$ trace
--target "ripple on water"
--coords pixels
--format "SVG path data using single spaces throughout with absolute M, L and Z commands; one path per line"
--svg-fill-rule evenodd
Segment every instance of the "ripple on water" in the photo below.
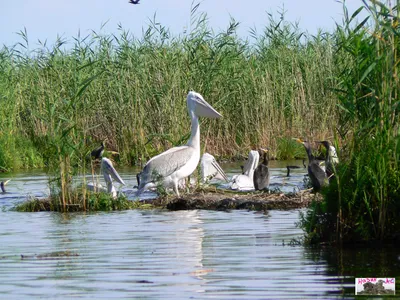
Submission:
M 324 276 L 325 263 L 309 259 L 304 248 L 299 246 L 287 246 L 290 239 L 301 237 L 301 231 L 293 225 L 298 220 L 298 211 L 272 211 L 267 214 L 242 211 L 223 212 L 211 211 L 184 211 L 170 212 L 156 211 L 131 211 L 87 214 L 29 213 L 6 212 L 1 214 L 0 222 L 1 252 L 0 272 L 2 276 L 0 283 L 0 293 L 8 298 L 34 298 L 61 299 L 71 297 L 91 299 L 127 298 L 162 299 L 214 298 L 223 299 L 279 299 L 316 297 L 322 300 L 328 292 L 340 288 L 342 284 Z M 59 251 L 67 252 L 70 256 L 60 256 Z

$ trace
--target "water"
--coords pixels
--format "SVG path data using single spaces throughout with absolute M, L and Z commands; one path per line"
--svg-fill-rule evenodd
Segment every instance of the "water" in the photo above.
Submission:
M 64 214 L 51 212 L 21 213 L 4 209 L 0 214 L 0 299 L 109 299 L 113 298 L 148 299 L 314 299 L 354 298 L 354 277 L 395 277 L 399 275 L 400 265 L 400 251 L 394 248 L 370 249 L 357 248 L 340 251 L 333 249 L 310 249 L 293 242 L 302 237 L 302 231 L 294 225 L 299 219 L 299 210 L 259 212 L 236 211 L 226 212 L 198 210 L 186 211 L 139 210 L 104 213 L 76 213 Z M 46 194 L 46 181 L 42 173 L 15 173 L 6 194 L 0 194 L 0 204 L 7 209 L 13 201 L 20 201 L 28 186 L 32 195 Z M 280 173 L 286 174 L 286 167 L 273 166 L 273 178 L 279 185 Z M 128 177 L 129 169 L 119 172 L 131 187 L 135 184 L 135 176 Z M 224 166 L 230 176 L 241 168 Z M 304 169 L 296 169 L 298 175 L 292 177 L 296 180 L 303 177 Z

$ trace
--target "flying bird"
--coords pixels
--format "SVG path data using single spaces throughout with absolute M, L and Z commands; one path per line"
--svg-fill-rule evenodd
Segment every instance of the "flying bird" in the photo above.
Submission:
M 132 4 L 137 5 L 135 4 L 140 4 L 139 1 L 141 0 L 135 0 L 137 1 L 133 0 L 130 0 L 129 3 Z

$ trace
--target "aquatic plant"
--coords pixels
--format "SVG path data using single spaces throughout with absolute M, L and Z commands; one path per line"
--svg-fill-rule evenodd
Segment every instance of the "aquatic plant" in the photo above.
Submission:
M 325 201 L 313 204 L 311 208 L 303 218 L 302 225 L 308 234 L 309 240 L 317 242 L 328 241 L 342 242 L 399 240 L 400 222 L 398 217 L 400 213 L 400 173 L 399 164 L 400 158 L 399 95 L 400 85 L 398 76 L 399 70 L 400 32 L 399 21 L 400 13 L 398 9 L 400 1 L 396 1 L 396 5 L 392 7 L 379 1 L 364 1 L 364 5 L 350 16 L 345 8 L 344 25 L 337 28 L 336 37 L 339 46 L 336 65 L 340 66 L 341 70 L 337 90 L 341 112 L 340 114 L 338 132 L 346 143 L 342 149 L 341 162 L 335 169 L 335 179 L 331 181 L 329 188 L 324 189 Z M 369 16 L 359 23 L 353 26 L 353 20 L 363 10 L 368 10 Z

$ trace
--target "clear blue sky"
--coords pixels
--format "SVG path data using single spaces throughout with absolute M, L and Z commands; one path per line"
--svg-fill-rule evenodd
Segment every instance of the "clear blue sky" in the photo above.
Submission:
M 189 24 L 192 0 L 141 0 L 139 5 L 128 4 L 128 0 L 11 0 L 0 0 L 0 46 L 5 45 L 9 46 L 23 40 L 15 33 L 22 30 L 26 27 L 31 48 L 36 48 L 38 39 L 43 41 L 47 40 L 50 45 L 55 41 L 57 34 L 71 41 L 73 36 L 77 36 L 78 30 L 82 31 L 80 36 L 85 36 L 93 30 L 99 32 L 102 23 L 109 21 L 101 32 L 108 33 L 117 31 L 117 24 L 121 23 L 124 29 L 129 30 L 137 37 L 141 37 L 143 28 L 147 28 L 150 19 L 156 12 L 158 21 L 163 25 L 169 28 L 174 35 L 180 34 Z M 255 27 L 260 31 L 267 22 L 267 12 L 275 12 L 283 7 L 287 11 L 286 19 L 290 21 L 298 21 L 301 28 L 315 34 L 318 28 L 329 30 L 333 30 L 335 22 L 341 22 L 342 16 L 342 4 L 334 0 L 203 0 L 198 11 L 207 12 L 210 24 L 216 32 L 227 27 L 231 16 L 241 23 L 238 33 L 242 37 L 246 37 L 250 28 Z M 363 4 L 361 0 L 347 0 L 347 6 L 350 12 L 354 11 Z

